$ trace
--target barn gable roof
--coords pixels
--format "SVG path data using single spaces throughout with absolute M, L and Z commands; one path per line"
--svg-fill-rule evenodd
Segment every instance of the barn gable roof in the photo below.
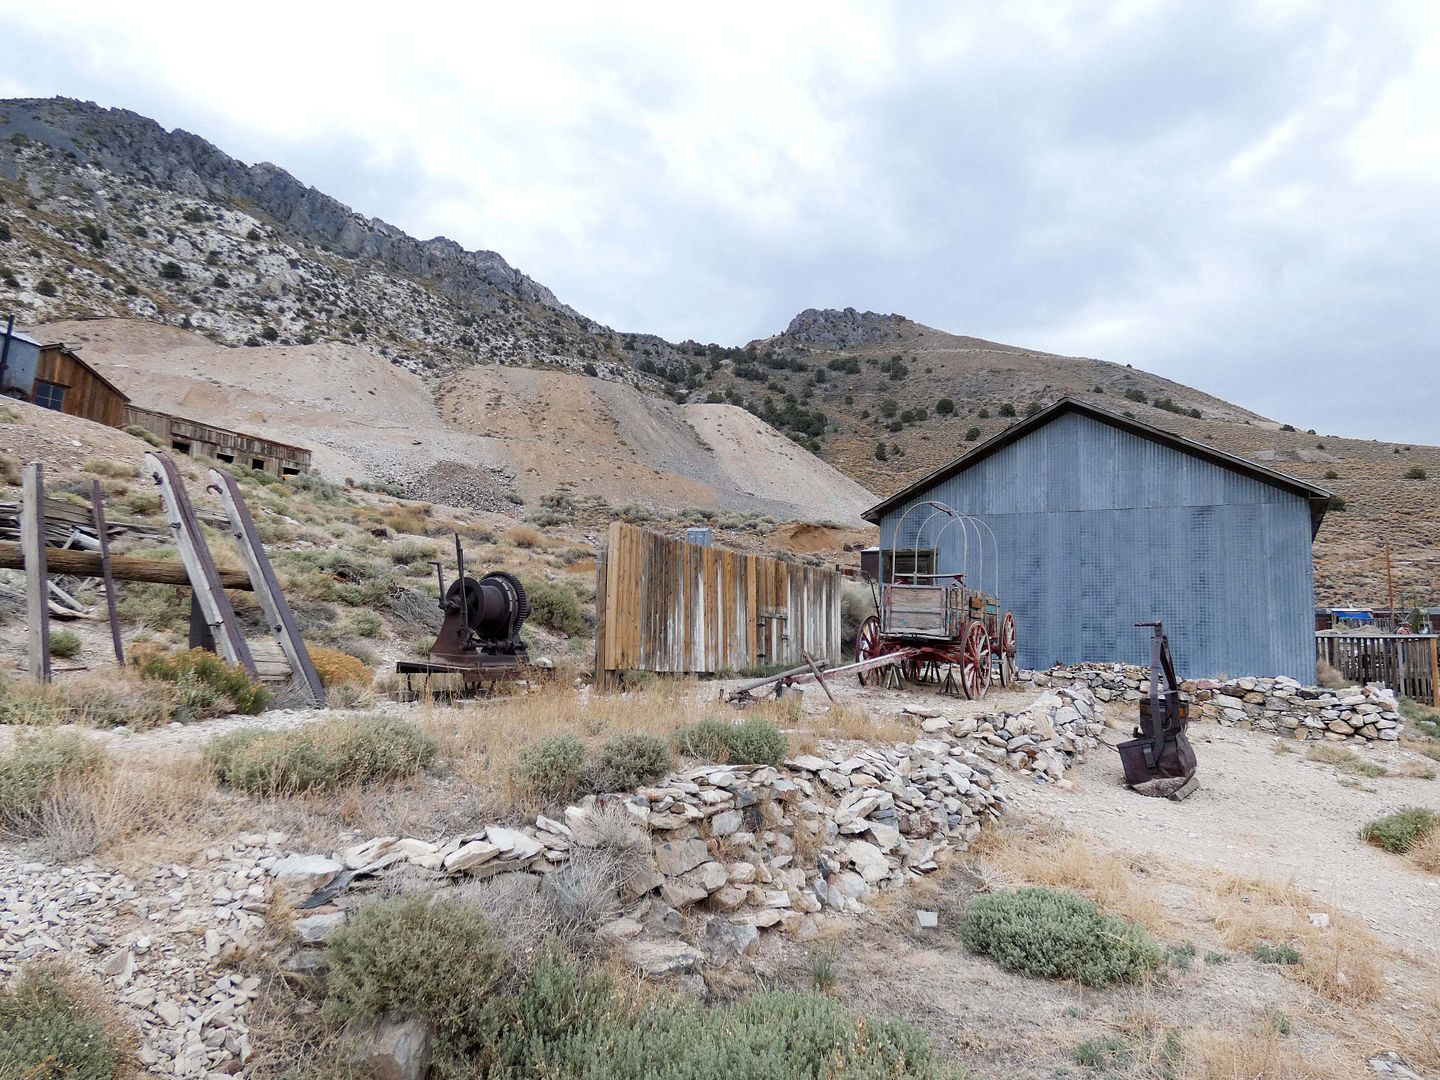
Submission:
M 63 342 L 52 342 L 41 346 L 42 352 L 54 350 L 59 352 L 68 357 L 92 375 L 101 383 L 124 400 L 127 405 L 130 401 L 129 395 L 78 354 L 78 351 L 68 346 Z
M 1070 397 L 1064 397 L 1031 416 L 1016 422 L 949 463 L 923 477 L 865 511 L 861 517 L 877 525 L 885 513 L 942 482 L 961 473 L 1000 450 L 1067 413 L 1080 414 L 1298 495 L 1309 502 L 1313 534 L 1318 530 L 1333 493 L 1303 480 L 1196 441 Z

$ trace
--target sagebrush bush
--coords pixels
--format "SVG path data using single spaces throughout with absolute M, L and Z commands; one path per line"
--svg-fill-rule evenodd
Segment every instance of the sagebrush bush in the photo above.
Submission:
M 788 739 L 777 725 L 770 721 L 759 717 L 748 717 L 739 724 L 731 725 L 727 733 L 730 764 L 759 764 L 778 765 L 788 753 Z
M 522 969 L 507 958 L 489 921 L 459 901 L 408 897 L 372 903 L 329 940 L 327 998 L 321 1013 L 333 1023 L 364 1022 L 387 1014 L 424 1017 L 432 1025 L 434 1067 L 440 1077 L 507 1076 L 585 1077 L 589 1080 L 643 1080 L 662 1075 L 671 1080 L 774 1080 L 824 1077 L 828 1080 L 877 1080 L 881 1077 L 938 1080 L 949 1075 L 921 1031 L 905 1023 L 866 1017 L 821 994 L 771 992 L 715 1008 L 666 994 L 641 998 L 624 991 L 604 969 L 586 968 L 552 943 L 541 948 L 530 966 Z
M 779 764 L 789 752 L 788 738 L 776 724 L 761 717 L 749 717 L 737 724 L 711 718 L 706 718 L 681 728 L 673 736 L 675 748 L 681 754 L 722 764 Z
M 578 790 L 584 777 L 586 752 L 583 742 L 576 735 L 564 734 L 541 739 L 522 748 L 512 771 L 513 779 L 522 790 L 542 798 L 555 799 L 568 798 Z
M 294 729 L 277 731 L 255 730 L 237 731 L 215 738 L 206 749 L 206 766 L 217 780 L 253 794 L 292 794 L 315 790 L 330 790 L 363 783 L 402 778 L 423 771 L 434 759 L 437 746 L 431 737 L 411 723 L 382 716 L 369 716 L 326 721 Z
M 1431 833 L 1440 828 L 1440 814 L 1423 807 L 1410 807 L 1367 823 L 1362 831 L 1362 837 L 1369 842 L 1391 853 L 1405 854 L 1425 840 Z
M 27 970 L 10 987 L 0 988 L 0 1077 L 11 1080 L 105 1080 L 120 1075 L 125 1065 L 124 1049 L 117 1034 L 118 1024 L 98 996 L 78 990 L 59 969 L 35 967 Z
M 109 763 L 102 749 L 90 739 L 72 732 L 48 732 L 22 738 L 10 754 L 0 759 L 0 831 L 23 833 L 34 831 L 48 799 L 64 784 L 105 769 Z
M 499 1032 L 502 1011 L 494 993 L 507 974 L 509 959 L 484 915 L 455 900 L 421 896 L 406 896 L 372 902 L 359 910 L 349 924 L 333 933 L 327 941 L 326 999 L 321 1013 L 332 1022 L 366 1021 L 386 1015 L 423 1018 L 433 1027 L 433 1062 L 442 1075 L 463 1075 L 466 1059 L 473 1059 Z
M 969 902 L 962 921 L 961 935 L 968 949 L 991 956 L 1002 968 L 1035 976 L 1075 980 L 1094 987 L 1138 978 L 1159 965 L 1161 956 L 1150 934 L 1139 924 L 1102 912 L 1094 903 L 1071 892 L 1030 887 L 983 895 Z
M 728 722 L 712 718 L 705 718 L 679 729 L 673 734 L 673 742 L 678 753 L 704 761 L 728 763 L 729 757 L 728 733 L 732 725 Z
M 232 713 L 254 715 L 264 711 L 272 700 L 271 692 L 253 680 L 244 669 L 228 663 L 215 654 L 200 648 L 172 652 L 150 642 L 131 646 L 130 658 L 135 669 L 144 678 L 175 685 L 179 695 L 177 718 L 183 722 Z
M 552 631 L 568 636 L 577 634 L 585 629 L 586 623 L 580 609 L 579 602 L 573 590 L 536 579 L 527 579 L 523 583 L 532 608 L 530 620 Z
M 309 644 L 307 650 L 324 687 L 353 686 L 367 688 L 374 682 L 374 671 L 360 659 L 339 649 Z
M 628 791 L 654 782 L 671 770 L 673 761 L 669 747 L 663 738 L 645 734 L 620 734 L 610 738 L 602 745 L 594 773 L 593 786 L 604 791 Z
M 49 637 L 49 652 L 51 656 L 66 659 L 71 659 L 79 656 L 82 646 L 81 640 L 78 634 L 68 629 L 60 629 L 52 632 Z
M 161 448 L 162 444 L 157 435 L 141 425 L 135 424 L 131 424 L 125 426 L 122 430 L 126 433 L 141 439 L 153 447 Z

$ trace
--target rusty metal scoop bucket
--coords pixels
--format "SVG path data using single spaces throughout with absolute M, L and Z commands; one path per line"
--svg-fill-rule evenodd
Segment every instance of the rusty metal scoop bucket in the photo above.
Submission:
M 1194 778 L 1197 765 L 1196 755 L 1185 734 L 1188 723 L 1188 704 L 1181 700 L 1179 685 L 1163 624 L 1159 621 L 1136 625 L 1153 627 L 1149 698 L 1140 701 L 1140 721 L 1133 738 L 1117 746 L 1127 785 L 1142 794 L 1179 800 L 1188 796 L 1198 785 Z M 1161 690 L 1162 675 L 1165 681 L 1165 690 Z

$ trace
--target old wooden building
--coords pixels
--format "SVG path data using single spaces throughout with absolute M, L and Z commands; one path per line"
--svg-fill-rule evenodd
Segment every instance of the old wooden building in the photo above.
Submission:
M 192 457 L 208 457 L 227 464 L 234 464 L 279 476 L 295 475 L 309 470 L 311 462 L 311 451 L 305 448 L 227 429 L 158 411 L 127 404 L 122 424 L 139 426 L 153 433 L 167 450 Z
M 0 371 L 0 386 L 5 396 L 114 427 L 122 426 L 124 410 L 129 401 L 127 395 L 62 343 L 42 344 L 16 330 L 4 331 L 0 346 L 4 369 Z

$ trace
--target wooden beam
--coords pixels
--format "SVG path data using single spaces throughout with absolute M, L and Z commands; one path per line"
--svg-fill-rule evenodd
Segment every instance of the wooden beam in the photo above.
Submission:
M 33 462 L 22 470 L 22 507 L 20 517 L 21 546 L 25 553 L 29 671 L 32 678 L 45 682 L 50 682 L 48 577 L 46 557 L 43 464 Z
M 112 645 L 117 664 L 123 667 L 125 662 L 116 603 L 116 593 L 111 566 L 108 542 L 108 530 L 105 518 L 103 490 L 98 478 L 92 481 L 91 503 L 94 526 L 98 540 L 101 568 L 106 601 L 108 621 L 112 639 Z
M 110 555 L 111 576 L 117 580 L 188 586 L 190 581 L 183 564 L 177 561 L 160 560 L 118 555 Z M 51 573 L 87 577 L 103 577 L 102 557 L 99 552 L 72 549 L 46 548 L 43 553 Z M 0 569 L 24 570 L 26 566 L 22 545 L 13 541 L 0 541 Z M 218 569 L 217 574 L 223 588 L 250 591 L 254 588 L 244 570 Z

